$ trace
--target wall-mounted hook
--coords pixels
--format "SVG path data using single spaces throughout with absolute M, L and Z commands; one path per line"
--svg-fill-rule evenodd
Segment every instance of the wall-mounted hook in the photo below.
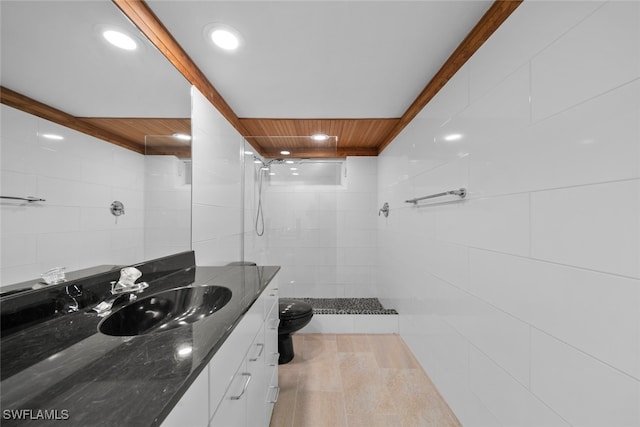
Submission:
M 380 216 L 381 211 L 383 213 L 385 217 L 388 217 L 390 209 L 389 205 L 386 201 L 381 209 L 379 209 L 378 215 Z

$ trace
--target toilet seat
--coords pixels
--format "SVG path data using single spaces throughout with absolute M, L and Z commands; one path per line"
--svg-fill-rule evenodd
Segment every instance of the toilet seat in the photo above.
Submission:
M 293 299 L 280 299 L 279 303 L 280 319 L 295 320 L 307 317 L 313 314 L 313 310 L 311 306 L 304 302 Z

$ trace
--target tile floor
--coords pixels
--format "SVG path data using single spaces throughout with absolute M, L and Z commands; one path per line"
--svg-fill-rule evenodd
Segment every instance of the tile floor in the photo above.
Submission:
M 295 356 L 292 362 L 279 366 L 280 395 L 274 409 L 270 427 L 352 427 L 356 426 L 377 427 L 439 427 L 460 426 L 459 422 L 399 335 L 331 334 L 298 334 L 293 335 Z

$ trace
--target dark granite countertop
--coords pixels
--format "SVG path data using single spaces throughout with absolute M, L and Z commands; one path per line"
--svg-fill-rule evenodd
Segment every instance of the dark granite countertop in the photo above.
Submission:
M 1 358 L 0 406 L 2 410 L 2 426 L 39 426 L 44 425 L 87 426 L 155 426 L 161 423 L 225 340 L 248 309 L 277 273 L 280 267 L 240 266 L 219 267 L 189 267 L 150 282 L 139 298 L 178 286 L 215 285 L 228 287 L 232 292 L 232 298 L 222 309 L 194 323 L 170 330 L 143 335 L 121 337 L 104 335 L 96 329 L 102 319 L 89 307 L 77 312 L 65 314 L 2 337 L 0 350 Z M 26 419 L 18 420 L 9 410 L 30 410 Z M 38 417 L 58 418 L 45 420 L 29 419 Z

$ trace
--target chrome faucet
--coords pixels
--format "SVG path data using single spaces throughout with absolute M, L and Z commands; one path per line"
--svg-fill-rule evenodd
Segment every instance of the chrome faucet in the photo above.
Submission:
M 104 317 L 110 314 L 117 301 L 118 305 L 136 300 L 138 295 L 134 295 L 149 286 L 146 282 L 134 282 L 143 275 L 141 271 L 134 267 L 127 267 L 120 270 L 121 275 L 119 280 L 116 282 L 111 282 L 111 294 L 92 309 L 97 313 L 99 317 Z

